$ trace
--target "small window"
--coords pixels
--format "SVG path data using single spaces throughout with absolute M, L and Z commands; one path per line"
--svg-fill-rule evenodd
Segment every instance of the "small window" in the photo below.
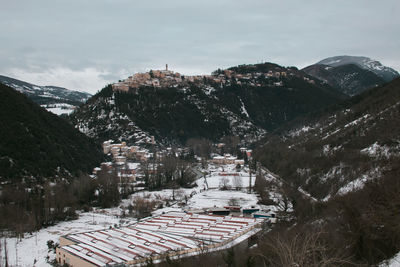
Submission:
M 152 244 L 149 242 L 145 242 L 144 245 L 149 246 Z
M 128 247 L 132 249 L 134 249 L 136 246 L 134 244 L 130 244 Z
M 165 243 L 167 241 L 164 239 L 160 239 L 159 242 L 161 243 Z

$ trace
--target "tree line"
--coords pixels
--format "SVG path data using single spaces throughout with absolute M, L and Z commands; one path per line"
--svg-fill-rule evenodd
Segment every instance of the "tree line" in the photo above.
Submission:
M 53 225 L 59 221 L 71 220 L 77 218 L 76 209 L 88 210 L 93 206 L 97 206 L 105 208 L 113 206 L 119 203 L 121 196 L 118 187 L 118 179 L 115 172 L 110 172 L 103 168 L 98 174 L 97 180 L 83 173 L 77 178 L 70 180 L 59 178 L 52 181 L 47 181 L 39 185 L 29 186 L 23 183 L 13 184 L 3 186 L 0 196 L 0 231 L 10 231 L 21 236 L 25 232 L 30 232 L 38 230 L 43 227 Z

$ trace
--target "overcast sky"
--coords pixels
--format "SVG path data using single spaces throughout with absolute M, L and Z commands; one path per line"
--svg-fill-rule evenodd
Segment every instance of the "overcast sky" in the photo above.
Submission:
M 70 89 L 94 93 L 107 84 L 137 72 L 163 68 L 167 62 L 171 69 L 186 74 L 207 74 L 218 68 L 269 61 L 285 66 L 296 66 L 301 68 L 331 56 L 342 55 L 368 56 L 399 71 L 400 67 L 400 0 L 330 0 L 274 0 L 159 0 L 148 1 L 140 0 L 0 0 L 0 74 L 40 85 L 57 85 Z

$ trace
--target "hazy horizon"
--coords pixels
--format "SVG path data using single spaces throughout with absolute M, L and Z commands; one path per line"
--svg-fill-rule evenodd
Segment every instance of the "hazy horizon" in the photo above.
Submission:
M 175 0 L 171 1 L 141 2 L 124 0 L 82 1 L 73 0 L 68 2 L 44 0 L 39 2 L 23 1 L 5 1 L 0 12 L 2 49 L 0 53 L 0 74 L 35 84 L 61 86 L 69 89 L 94 93 L 109 83 L 118 81 L 134 73 L 163 68 L 167 62 L 170 69 L 187 75 L 211 73 L 215 69 L 262 62 L 271 62 L 281 65 L 302 68 L 328 57 L 343 55 L 364 56 L 380 61 L 384 65 L 400 70 L 400 56 L 398 52 L 400 41 L 398 33 L 400 2 L 392 0 L 382 2 L 357 0 L 349 2 L 342 0 L 326 2 L 313 0 L 303 3 L 293 0 L 283 2 L 250 0 L 246 2 L 221 0 L 215 3 L 209 0 L 200 2 Z

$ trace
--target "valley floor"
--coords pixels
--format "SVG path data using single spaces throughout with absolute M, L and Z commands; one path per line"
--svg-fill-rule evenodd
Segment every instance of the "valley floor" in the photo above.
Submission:
M 51 266 L 46 259 L 53 260 L 55 257 L 54 252 L 48 252 L 47 241 L 51 240 L 55 243 L 58 243 L 59 237 L 67 234 L 83 232 L 108 228 L 117 225 L 124 225 L 131 224 L 136 222 L 136 218 L 130 217 L 122 217 L 123 212 L 126 212 L 133 199 L 139 197 L 148 200 L 156 200 L 164 206 L 151 213 L 155 215 L 170 211 L 177 211 L 216 207 L 222 207 L 232 203 L 232 199 L 240 206 L 245 207 L 256 206 L 258 201 L 257 195 L 253 193 L 249 194 L 246 188 L 249 182 L 248 171 L 244 170 L 236 172 L 234 164 L 222 167 L 217 165 L 210 165 L 207 170 L 206 181 L 203 176 L 197 180 L 197 186 L 193 188 L 167 189 L 156 191 L 141 191 L 133 194 L 127 199 L 122 200 L 119 207 L 108 209 L 95 209 L 91 212 L 81 212 L 78 219 L 59 223 L 57 225 L 46 228 L 31 234 L 27 233 L 20 241 L 15 238 L 7 238 L 2 240 L 2 247 L 0 261 L 4 260 L 4 240 L 7 244 L 8 260 L 9 266 L 19 266 L 23 267 L 32 266 Z M 238 190 L 223 190 L 217 189 L 222 178 L 228 179 L 227 184 L 232 187 L 232 183 L 235 176 L 221 176 L 222 172 L 229 173 L 237 172 L 237 177 L 241 177 L 242 188 Z M 276 210 L 275 206 L 261 206 L 262 209 L 269 209 Z M 171 201 L 173 194 L 176 201 Z M 254 185 L 255 176 L 252 183 Z

